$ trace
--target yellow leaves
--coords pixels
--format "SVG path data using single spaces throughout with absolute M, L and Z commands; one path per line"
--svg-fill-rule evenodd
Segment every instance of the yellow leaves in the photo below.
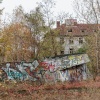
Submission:
M 11 51 L 12 49 L 8 44 L 5 48 L 6 51 Z
M 14 23 L 10 25 L 3 30 L 3 36 L 0 40 L 3 44 L 2 47 L 3 49 L 4 47 L 4 52 L 6 61 L 8 61 L 8 58 L 10 62 L 11 59 L 19 59 L 21 62 L 21 59 L 25 59 L 23 57 L 29 58 L 29 54 L 31 56 L 29 49 L 29 46 L 30 48 L 32 38 L 31 37 L 30 30 L 25 26 L 21 24 L 17 23 Z M 25 50 L 22 49 L 24 48 Z M 28 56 L 25 56 L 26 55 Z

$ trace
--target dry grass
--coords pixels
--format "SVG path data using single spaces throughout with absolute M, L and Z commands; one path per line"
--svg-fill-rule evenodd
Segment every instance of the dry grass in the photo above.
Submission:
M 68 82 L 60 83 L 60 82 L 55 84 L 51 83 L 53 84 L 36 85 L 35 83 L 29 82 L 17 82 L 19 83 L 14 82 L 10 82 L 8 81 L 4 83 L 0 83 L 0 100 L 100 100 L 100 79 L 98 78 L 95 82 L 91 80 L 87 81 L 78 82 L 72 83 Z

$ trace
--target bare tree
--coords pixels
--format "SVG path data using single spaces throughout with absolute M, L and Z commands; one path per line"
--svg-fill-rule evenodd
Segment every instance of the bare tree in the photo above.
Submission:
M 57 20 L 61 21 L 60 22 L 60 24 L 64 23 L 66 19 L 71 19 L 72 18 L 72 14 L 67 13 L 63 11 L 59 12 L 57 16 Z
M 57 54 L 56 49 L 54 42 L 54 31 L 53 33 L 52 28 L 54 24 L 54 20 L 53 17 L 54 19 L 53 13 L 53 9 L 55 5 L 55 1 L 51 0 L 43 0 L 43 2 L 40 2 L 39 5 L 41 9 L 41 10 L 43 13 L 44 18 L 46 22 L 46 24 L 48 27 L 47 33 L 51 33 L 48 35 L 50 35 L 50 39 L 49 37 L 51 44 L 52 48 L 51 46 L 52 49 L 50 50 L 52 51 L 51 55 L 56 55 Z
M 55 1 L 51 0 L 43 0 L 43 1 L 39 3 L 39 5 L 41 9 L 41 10 L 43 13 L 43 15 L 45 19 L 47 25 L 50 29 L 52 26 L 54 21 L 53 18 L 54 18 L 53 13 L 53 9 L 55 5 Z
M 74 9 L 76 13 L 78 18 L 79 18 L 79 21 L 89 24 L 91 24 L 91 25 L 90 29 L 95 31 L 91 33 L 93 33 L 94 34 L 89 34 L 90 37 L 93 36 L 95 37 L 95 41 L 91 43 L 90 41 L 89 44 L 90 46 L 91 44 L 91 48 L 87 49 L 91 51 L 90 58 L 92 62 L 91 64 L 92 64 L 93 68 L 96 68 L 95 74 L 97 74 L 99 71 L 100 67 L 99 63 L 100 65 L 100 54 L 99 56 L 100 52 L 100 0 L 79 0 L 81 1 L 77 0 L 74 0 Z M 95 53 L 95 54 L 93 57 L 92 54 Z M 93 64 L 94 61 L 95 64 Z M 91 40 L 92 42 L 92 37 Z M 94 28 L 93 26 L 94 24 Z M 95 50 L 94 48 L 95 46 Z M 93 51 L 95 52 L 92 52 Z
M 73 6 L 78 18 L 79 18 L 79 20 L 83 22 L 83 21 L 87 23 L 94 23 L 98 24 L 100 21 L 100 0 L 79 0 L 81 1 L 77 0 L 74 0 L 74 4 L 73 2 L 74 5 Z

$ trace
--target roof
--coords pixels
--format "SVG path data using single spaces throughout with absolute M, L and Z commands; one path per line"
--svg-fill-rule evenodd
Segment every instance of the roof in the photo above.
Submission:
M 56 64 L 58 61 L 59 65 L 57 65 L 61 70 L 64 69 L 69 68 L 73 68 L 71 67 L 76 66 L 84 64 L 89 62 L 90 61 L 88 55 L 83 53 L 78 54 L 80 53 L 76 54 L 69 54 L 59 55 L 49 58 L 45 59 L 44 61 L 48 62 L 46 63 L 50 63 L 53 62 L 51 63 Z
M 80 36 L 87 35 L 94 32 L 98 30 L 98 26 L 100 29 L 100 23 L 99 25 L 95 24 L 81 24 L 83 23 L 78 24 L 76 21 L 75 24 L 69 25 L 63 24 L 58 26 L 56 29 L 59 30 L 61 36 L 62 35 L 73 35 L 78 36 L 82 35 Z M 68 32 L 68 30 L 70 30 L 71 28 L 72 32 Z
M 57 57 L 61 58 L 66 56 L 79 55 L 86 54 L 84 53 L 72 53 L 74 54 L 69 54 L 57 55 L 49 58 L 57 58 Z

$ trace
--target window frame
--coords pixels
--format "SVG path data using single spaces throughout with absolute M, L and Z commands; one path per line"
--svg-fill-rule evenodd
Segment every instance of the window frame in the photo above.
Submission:
M 83 37 L 79 37 L 79 44 L 83 44 Z
M 69 53 L 72 54 L 74 53 L 74 48 L 69 48 Z
M 69 39 L 69 44 L 74 44 L 74 39 L 72 38 Z
M 64 44 L 64 37 L 60 37 L 60 43 L 63 44 Z
M 66 31 L 71 32 L 72 32 L 72 29 L 69 29 Z

